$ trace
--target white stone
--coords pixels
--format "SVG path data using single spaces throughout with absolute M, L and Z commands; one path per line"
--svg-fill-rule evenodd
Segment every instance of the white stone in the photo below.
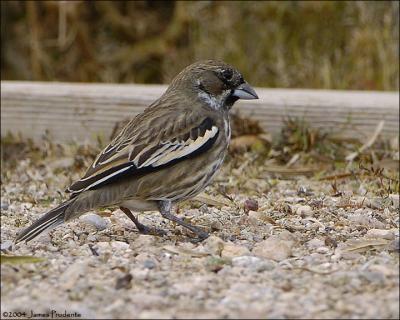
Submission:
M 296 213 L 297 214 L 301 216 L 311 216 L 313 213 L 313 211 L 311 207 L 307 205 L 303 205 L 298 207 L 297 206 Z
M 291 248 L 293 244 L 293 241 L 282 240 L 275 236 L 271 236 L 271 237 L 259 243 L 255 246 L 253 250 L 253 254 L 257 256 L 277 261 L 281 261 L 291 256 L 292 252 Z
M 250 256 L 242 256 L 238 257 L 234 257 L 232 260 L 232 266 L 235 267 L 239 267 L 252 269 L 256 271 L 259 271 L 270 270 L 274 269 L 277 263 L 275 261 L 262 259 L 258 257 Z
M 120 251 L 129 249 L 129 244 L 121 241 L 112 241 L 111 243 L 110 241 L 111 248 L 115 250 L 122 250 Z
M 206 239 L 203 243 L 204 248 L 210 253 L 216 255 L 221 255 L 221 253 L 224 247 L 224 241 L 220 238 L 216 236 L 212 235 Z
M 318 253 L 321 254 L 325 254 L 329 252 L 329 248 L 325 246 L 322 246 L 316 249 L 317 254 Z
M 231 258 L 241 256 L 249 255 L 250 253 L 249 249 L 247 247 L 238 245 L 231 243 L 225 243 L 221 252 L 221 257 L 226 258 Z
M 94 226 L 98 230 L 103 230 L 107 228 L 108 226 L 108 222 L 103 218 L 96 214 L 91 213 L 81 217 L 80 220 L 84 221 L 84 222 Z
M 13 242 L 10 240 L 5 240 L 5 241 L 1 243 L 1 248 L 2 252 L 4 250 L 8 250 L 12 248 Z
M 240 256 L 232 259 L 232 265 L 234 266 L 243 267 L 247 267 L 261 262 L 262 260 L 261 258 L 253 256 Z
M 83 276 L 88 273 L 87 272 L 88 266 L 88 262 L 86 261 L 77 261 L 68 267 L 61 275 L 59 279 L 60 286 L 65 290 L 68 290 L 73 288 L 80 277 L 81 275 Z
M 371 229 L 367 231 L 367 237 L 374 238 L 378 238 L 391 240 L 395 238 L 395 234 L 394 230 L 378 229 Z
M 322 246 L 324 246 L 324 241 L 321 240 L 317 238 L 314 238 L 310 240 L 306 243 L 306 246 L 310 248 L 310 249 L 314 249 L 318 248 Z

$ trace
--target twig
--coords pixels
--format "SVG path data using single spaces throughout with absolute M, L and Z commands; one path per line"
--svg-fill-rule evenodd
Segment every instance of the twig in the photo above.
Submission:
M 350 162 L 350 163 L 361 153 L 373 145 L 376 140 L 381 132 L 384 126 L 385 122 L 384 120 L 381 120 L 376 127 L 374 132 L 371 136 L 357 151 L 350 154 L 346 156 L 346 160 Z

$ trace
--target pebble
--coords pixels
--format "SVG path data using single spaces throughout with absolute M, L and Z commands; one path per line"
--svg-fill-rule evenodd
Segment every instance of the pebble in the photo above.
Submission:
M 1 245 L 1 251 L 6 251 L 11 249 L 13 244 L 12 240 L 6 240 L 2 242 Z
M 252 225 L 258 225 L 259 222 L 262 221 L 262 217 L 263 217 L 262 213 L 250 210 L 248 213 L 249 221 Z
M 222 230 L 223 228 L 223 226 L 221 222 L 216 220 L 211 223 L 211 228 L 214 230 Z
M 321 254 L 325 254 L 329 252 L 329 248 L 325 246 L 323 246 L 316 249 L 317 254 L 318 253 Z
M 281 261 L 286 259 L 291 256 L 292 252 L 293 241 L 282 240 L 275 236 L 271 236 L 271 237 L 255 245 L 253 250 L 253 254 L 257 256 L 277 261 Z
M 74 287 L 76 282 L 77 282 L 81 275 L 83 275 L 87 274 L 88 264 L 86 261 L 77 261 L 68 267 L 61 275 L 59 279 L 60 286 L 65 290 L 68 290 Z
M 119 251 L 120 250 L 125 250 L 129 249 L 129 244 L 125 242 L 119 241 L 111 241 L 110 244 L 112 249 Z
M 100 231 L 105 229 L 107 228 L 109 223 L 103 218 L 96 214 L 91 213 L 93 214 L 88 214 L 82 217 L 81 216 L 81 220 L 89 224 L 94 226 L 98 230 Z
M 313 212 L 312 208 L 310 206 L 306 205 L 302 205 L 296 208 L 296 214 L 300 215 L 301 217 L 312 216 Z
M 369 282 L 382 285 L 385 281 L 385 276 L 382 272 L 376 271 L 365 271 L 360 275 L 363 277 L 369 281 Z
M 231 258 L 241 256 L 249 255 L 250 253 L 249 249 L 248 248 L 244 246 L 238 245 L 231 243 L 225 243 L 221 252 L 221 257 L 226 258 Z
M 98 254 L 101 255 L 111 251 L 110 243 L 108 242 L 97 242 L 95 246 L 95 248 Z
M 400 246 L 399 237 L 396 237 L 393 241 L 392 240 L 388 246 L 389 250 L 394 251 L 400 251 Z
M 399 194 L 390 194 L 389 197 L 391 199 L 392 203 L 396 210 L 397 209 L 399 208 L 399 202 L 400 202 L 399 198 Z
M 386 198 L 387 199 L 384 199 L 380 197 L 376 197 L 369 199 L 368 207 L 372 208 L 373 209 L 381 209 L 387 206 L 388 205 L 390 205 L 390 200 Z
M 314 249 L 324 246 L 325 242 L 317 238 L 314 238 L 312 239 L 306 243 L 306 246 L 311 249 Z
M 349 215 L 348 219 L 353 222 L 360 225 L 368 227 L 373 227 L 378 229 L 382 229 L 386 226 L 384 224 L 371 216 L 371 211 L 362 209 L 359 209 L 355 210 L 354 214 Z
M 206 239 L 203 243 L 205 250 L 214 255 L 216 255 L 220 256 L 222 251 L 224 247 L 224 241 L 220 238 L 216 236 L 212 235 Z
M 8 210 L 9 206 L 9 204 L 7 203 L 1 202 L 1 207 L 0 205 L 1 210 Z
M 257 201 L 253 199 L 247 199 L 244 204 L 244 208 L 245 212 L 253 211 L 257 211 L 259 208 L 259 206 L 258 201 Z
M 117 278 L 115 287 L 117 290 L 122 289 L 129 289 L 131 286 L 131 281 L 133 278 L 133 276 L 129 273 L 128 273 L 123 276 L 118 278 Z
M 248 267 L 261 262 L 263 261 L 261 258 L 253 256 L 242 256 L 238 257 L 234 257 L 232 260 L 232 265 L 236 267 Z
M 297 197 L 285 197 L 285 202 L 294 204 L 299 203 L 305 202 L 305 198 Z
M 240 267 L 252 269 L 258 272 L 260 272 L 266 270 L 273 270 L 276 266 L 277 263 L 274 261 L 252 256 L 241 256 L 239 257 L 234 257 L 232 260 L 232 266 L 235 267 Z
M 379 238 L 384 239 L 391 240 L 395 238 L 395 234 L 393 230 L 379 229 L 371 229 L 367 231 L 367 237 L 375 238 Z
M 145 260 L 143 264 L 144 268 L 149 269 L 154 269 L 156 267 L 156 263 L 152 260 L 148 259 L 149 260 Z
M 156 237 L 152 235 L 146 235 L 140 234 L 134 241 L 132 244 L 132 247 L 136 249 L 136 248 L 153 247 L 156 240 Z

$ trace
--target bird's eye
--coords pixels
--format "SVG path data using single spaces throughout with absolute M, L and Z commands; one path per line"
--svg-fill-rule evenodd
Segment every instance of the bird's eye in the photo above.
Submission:
M 227 80 L 230 80 L 232 78 L 233 74 L 232 70 L 230 69 L 225 69 L 222 73 L 223 77 Z

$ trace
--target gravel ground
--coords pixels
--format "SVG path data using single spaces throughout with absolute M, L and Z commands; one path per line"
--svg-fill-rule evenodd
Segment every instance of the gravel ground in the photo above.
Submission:
M 1 206 L 1 246 L 3 254 L 41 257 L 43 261 L 34 263 L 25 261 L 14 263 L 4 259 L 1 266 L 1 309 L 6 319 L 6 312 L 26 312 L 26 317 L 34 313 L 64 312 L 85 318 L 354 318 L 399 318 L 399 195 L 380 196 L 370 190 L 369 183 L 359 179 L 341 179 L 333 188 L 332 181 L 300 176 L 285 177 L 270 173 L 264 166 L 252 166 L 252 155 L 245 155 L 238 165 L 228 161 L 219 177 L 205 192 L 214 200 L 207 199 L 208 205 L 193 201 L 182 204 L 176 210 L 179 215 L 210 232 L 211 236 L 202 243 L 190 243 L 191 235 L 183 229 L 163 220 L 157 212 L 139 214 L 139 219 L 146 224 L 156 226 L 168 231 L 168 235 L 163 237 L 140 235 L 127 217 L 117 208 L 105 209 L 90 213 L 26 244 L 11 245 L 18 230 L 61 201 L 63 197 L 60 192 L 83 171 L 75 168 L 80 159 L 55 154 L 53 158 L 46 155 L 34 161 L 28 157 L 3 174 Z

